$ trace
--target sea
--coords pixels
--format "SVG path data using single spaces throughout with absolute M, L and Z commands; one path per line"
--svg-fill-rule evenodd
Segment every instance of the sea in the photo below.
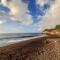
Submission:
M 11 44 L 18 43 L 19 42 L 28 40 L 34 37 L 39 36 L 42 34 L 40 33 L 1 33 L 0 36 L 0 47 L 6 46 Z

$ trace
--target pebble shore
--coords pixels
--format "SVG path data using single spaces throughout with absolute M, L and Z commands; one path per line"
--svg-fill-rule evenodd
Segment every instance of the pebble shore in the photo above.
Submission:
M 52 41 L 49 40 L 49 42 L 47 39 L 43 38 L 42 39 L 38 39 L 29 43 L 26 44 L 22 46 L 18 43 L 19 44 L 15 45 L 17 44 L 9 46 L 2 48 L 0 48 L 0 60 L 60 60 L 60 41 L 56 41 L 58 40 L 54 41 L 56 42 Z

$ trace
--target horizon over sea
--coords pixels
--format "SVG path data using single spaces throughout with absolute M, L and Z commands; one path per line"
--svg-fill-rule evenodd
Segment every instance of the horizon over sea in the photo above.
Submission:
M 0 41 L 1 39 L 5 39 L 16 38 L 25 38 L 30 37 L 39 36 L 41 34 L 39 33 L 1 33 L 0 36 Z
M 42 35 L 39 33 L 2 33 L 4 34 L 0 34 L 0 47 L 6 46 L 12 44 L 19 42 L 25 41 L 33 38 L 34 37 Z

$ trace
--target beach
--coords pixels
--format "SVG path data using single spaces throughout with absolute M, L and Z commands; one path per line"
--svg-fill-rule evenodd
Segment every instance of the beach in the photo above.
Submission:
M 60 60 L 60 38 L 47 38 L 43 37 L 41 38 L 35 38 L 28 41 L 19 42 L 17 43 L 6 46 L 0 48 L 0 60 Z

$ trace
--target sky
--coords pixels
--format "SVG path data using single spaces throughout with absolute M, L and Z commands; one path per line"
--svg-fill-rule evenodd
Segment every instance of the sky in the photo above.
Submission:
M 47 28 L 52 28 L 56 26 L 54 25 L 60 24 L 60 0 L 7 0 L 9 1 L 5 0 L 1 0 L 0 5 L 0 33 L 39 33 L 43 31 L 43 30 Z

